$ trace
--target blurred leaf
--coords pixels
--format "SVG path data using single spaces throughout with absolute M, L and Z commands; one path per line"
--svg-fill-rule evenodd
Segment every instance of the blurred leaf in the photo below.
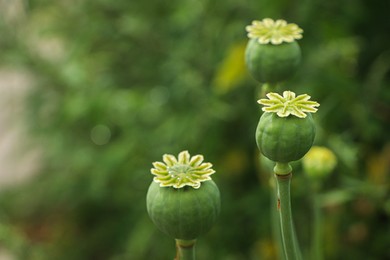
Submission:
M 368 173 L 367 179 L 372 183 L 381 186 L 389 184 L 390 164 L 390 144 L 386 144 L 380 153 L 376 153 L 371 155 L 367 160 L 367 175 Z
M 214 81 L 215 90 L 220 94 L 224 94 L 224 93 L 228 92 L 239 84 L 244 79 L 247 74 L 245 65 L 245 61 L 244 54 L 245 54 L 246 42 L 242 43 L 241 42 L 235 44 L 229 49 L 227 54 L 221 64 L 218 66 Z

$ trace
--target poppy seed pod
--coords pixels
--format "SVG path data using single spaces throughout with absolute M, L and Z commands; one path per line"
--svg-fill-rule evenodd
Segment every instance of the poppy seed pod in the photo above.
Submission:
M 283 81 L 291 77 L 296 71 L 301 59 L 301 51 L 299 45 L 295 40 L 302 38 L 301 33 L 304 31 L 295 24 L 288 24 L 283 20 L 272 21 L 274 20 L 267 18 L 260 21 L 253 21 L 252 24 L 246 27 L 248 33 L 249 41 L 246 48 L 245 55 L 245 59 L 247 67 L 251 75 L 258 81 L 264 83 L 275 83 Z
M 220 193 L 218 188 L 210 176 L 213 172 L 211 163 L 202 163 L 204 156 L 198 155 L 191 158 L 187 150 L 179 153 L 178 160 L 173 155 L 164 155 L 163 159 L 165 163 L 159 162 L 154 162 L 154 167 L 151 171 L 155 175 L 154 180 L 150 185 L 147 194 L 147 210 L 150 217 L 153 222 L 161 231 L 175 239 L 188 240 L 192 240 L 209 231 L 219 215 L 220 209 Z
M 256 39 L 251 39 L 248 43 L 245 54 L 245 60 L 248 69 L 253 78 L 262 83 L 275 83 L 284 81 L 293 76 L 296 72 L 301 59 L 301 51 L 297 42 L 285 43 L 278 45 L 266 44 L 268 45 L 261 44 L 260 45 Z
M 320 105 L 314 101 L 309 101 L 310 97 L 306 94 L 295 97 L 295 93 L 289 91 L 285 91 L 282 96 L 275 93 L 268 93 L 267 96 L 270 99 L 262 99 L 257 102 L 264 105 L 263 109 L 264 113 L 260 118 L 256 131 L 256 142 L 259 149 L 264 156 L 275 162 L 286 163 L 301 159 L 309 150 L 313 143 L 315 135 L 315 125 L 311 114 L 306 114 L 307 111 L 312 113 L 317 111 L 316 107 Z
M 301 159 L 309 150 L 313 143 L 315 135 L 315 127 L 311 114 L 305 118 L 299 118 L 294 116 L 284 117 L 280 117 L 273 113 L 264 113 L 261 117 L 258 124 L 256 132 L 256 142 L 259 149 L 263 155 L 273 161 L 278 162 L 287 163 Z

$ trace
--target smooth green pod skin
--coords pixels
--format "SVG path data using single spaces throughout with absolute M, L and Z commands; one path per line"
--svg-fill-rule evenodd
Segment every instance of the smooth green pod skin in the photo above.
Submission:
M 256 39 L 250 39 L 247 45 L 245 55 L 245 59 L 247 67 L 251 75 L 258 81 L 264 83 L 275 83 L 283 81 L 293 76 L 297 69 L 301 59 L 301 51 L 297 42 L 283 43 L 279 45 L 267 44 L 259 44 Z
M 160 187 L 158 183 L 152 182 L 149 187 L 147 195 L 147 210 L 151 219 L 158 228 L 166 234 L 176 239 L 189 240 L 195 239 L 199 236 L 209 231 L 215 222 L 220 211 L 220 193 L 218 188 L 212 180 L 203 182 L 198 190 L 188 186 L 178 189 L 171 187 Z
M 315 125 L 313 120 L 311 114 L 307 114 L 307 118 L 300 118 L 291 115 L 287 117 L 280 117 L 275 113 L 265 112 L 260 118 L 256 131 L 256 143 L 261 153 L 266 157 L 273 161 L 277 162 L 286 163 L 298 160 L 300 159 L 308 152 L 312 145 L 315 137 Z

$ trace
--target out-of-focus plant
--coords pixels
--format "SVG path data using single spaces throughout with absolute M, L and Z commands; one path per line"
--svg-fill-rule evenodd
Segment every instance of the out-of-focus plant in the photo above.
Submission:
M 319 193 L 322 192 L 321 187 L 325 179 L 330 176 L 337 164 L 337 159 L 335 155 L 332 151 L 325 147 L 313 146 L 303 158 L 302 163 L 304 171 L 309 180 L 310 190 L 310 195 L 312 203 L 313 213 L 312 233 L 311 240 L 312 238 L 311 254 L 310 258 L 319 260 L 324 259 L 323 246 L 323 238 L 324 230 L 323 225 L 324 225 L 322 208 Z
M 292 23 L 288 24 L 285 20 L 280 19 L 275 21 L 269 18 L 266 18 L 261 21 L 254 20 L 251 25 L 246 26 L 247 35 L 249 39 L 245 54 L 246 65 L 251 75 L 259 82 L 263 84 L 262 88 L 264 93 L 271 91 L 276 91 L 277 86 L 286 80 L 292 77 L 296 72 L 301 59 L 301 50 L 299 45 L 296 40 L 301 39 L 303 31 L 298 25 Z
M 248 69 L 253 77 L 260 82 L 274 84 L 285 80 L 291 77 L 296 71 L 301 58 L 301 50 L 296 40 L 302 38 L 303 30 L 295 24 L 289 24 L 284 20 L 277 20 L 275 21 L 269 18 L 266 18 L 261 21 L 256 20 L 246 27 L 250 40 L 246 49 L 246 62 Z

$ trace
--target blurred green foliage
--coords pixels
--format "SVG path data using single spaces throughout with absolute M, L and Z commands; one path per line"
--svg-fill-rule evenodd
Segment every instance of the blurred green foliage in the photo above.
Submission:
M 222 212 L 218 222 L 211 232 L 199 239 L 197 251 L 199 259 L 275 259 L 275 245 L 271 239 L 269 168 L 260 162 L 254 139 L 254 132 L 261 111 L 256 102 L 260 90 L 248 75 L 242 59 L 246 38 L 244 27 L 254 19 L 281 18 L 298 24 L 304 31 L 304 38 L 300 42 L 303 52 L 303 62 L 297 75 L 282 87 L 310 95 L 322 105 L 315 117 L 318 127 L 316 144 L 330 147 L 338 157 L 338 168 L 325 183 L 323 195 L 326 231 L 324 239 L 326 259 L 389 259 L 390 201 L 389 197 L 390 125 L 390 44 L 387 1 L 342 0 L 338 1 L 243 1 L 175 0 L 171 1 L 47 0 L 0 1 L 0 65 L 26 71 L 32 75 L 34 86 L 27 100 L 26 126 L 37 146 L 43 149 L 41 172 L 32 181 L 2 191 L 0 195 L 0 245 L 21 259 L 169 259 L 174 257 L 174 242 L 156 229 L 148 218 L 145 207 L 146 191 L 152 179 L 150 165 L 165 153 L 175 154 L 187 148 L 191 154 L 203 154 L 217 172 L 214 178 L 222 193 Z M 306 249 L 310 244 L 310 196 L 300 164 L 296 163 L 292 191 L 295 220 L 302 246 Z

